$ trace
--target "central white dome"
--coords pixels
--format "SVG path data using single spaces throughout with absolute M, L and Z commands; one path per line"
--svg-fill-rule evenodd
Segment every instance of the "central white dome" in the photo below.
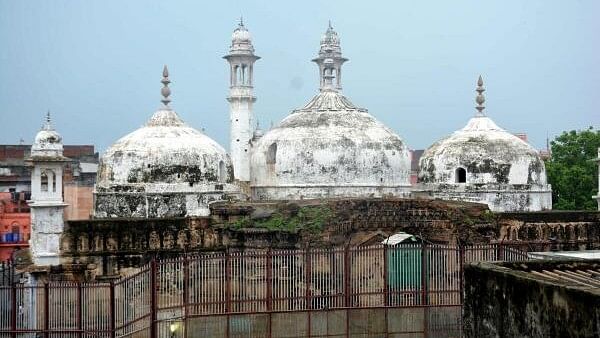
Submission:
M 408 149 L 400 137 L 369 114 L 366 110 L 355 107 L 346 97 L 334 90 L 325 90 L 316 95 L 304 108 L 294 111 L 276 127 L 259 139 L 253 147 L 251 166 L 253 197 L 260 199 L 282 199 L 375 196 L 392 195 L 405 195 L 410 185 L 409 177 L 410 163 Z

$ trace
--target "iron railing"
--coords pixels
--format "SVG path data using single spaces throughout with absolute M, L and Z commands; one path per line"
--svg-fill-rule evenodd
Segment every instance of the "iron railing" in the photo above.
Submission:
M 352 333 L 352 311 L 380 311 L 385 318 L 385 334 L 392 333 L 388 317 L 403 316 L 392 309 L 413 309 L 420 320 L 420 328 L 406 328 L 393 333 L 426 333 L 437 328 L 443 331 L 453 328 L 460 332 L 460 309 L 462 302 L 463 267 L 466 263 L 484 260 L 527 260 L 526 251 L 512 246 L 497 244 L 462 247 L 425 244 L 402 244 L 397 246 L 375 246 L 327 249 L 285 250 L 252 250 L 188 255 L 173 259 L 153 260 L 134 274 L 109 283 L 81 283 L 55 282 L 44 284 L 20 284 L 0 287 L 0 337 L 173 337 L 173 321 L 182 322 L 181 326 L 203 323 L 217 330 L 204 333 L 230 337 L 249 330 L 244 327 L 262 327 L 257 336 L 276 336 L 278 314 L 308 314 L 298 321 L 306 321 L 306 336 L 311 336 L 311 331 L 322 330 L 316 321 L 324 312 L 343 319 L 346 335 Z

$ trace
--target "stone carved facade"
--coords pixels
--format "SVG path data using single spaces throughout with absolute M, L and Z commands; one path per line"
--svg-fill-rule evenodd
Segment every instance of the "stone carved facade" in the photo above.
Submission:
M 406 199 L 344 199 L 342 200 L 289 202 L 285 203 L 221 202 L 211 204 L 211 217 L 197 217 L 149 219 L 102 219 L 67 222 L 61 241 L 61 264 L 90 266 L 93 276 L 112 276 L 123 274 L 144 264 L 153 256 L 166 257 L 192 252 L 279 248 L 321 248 L 363 245 L 367 243 L 379 243 L 381 239 L 400 231 L 417 235 L 429 242 L 456 245 L 482 244 L 491 242 L 524 243 L 535 241 L 553 248 L 575 249 L 580 248 L 595 249 L 600 248 L 600 212 L 554 212 L 493 214 L 482 204 L 432 200 Z M 310 223 L 312 219 L 304 219 L 298 223 L 296 216 L 307 208 L 326 208 L 329 216 L 323 219 L 322 227 L 314 230 L 301 227 L 306 223 Z M 279 228 L 267 228 L 264 224 L 279 224 Z M 288 224 L 293 224 L 299 228 L 288 228 Z

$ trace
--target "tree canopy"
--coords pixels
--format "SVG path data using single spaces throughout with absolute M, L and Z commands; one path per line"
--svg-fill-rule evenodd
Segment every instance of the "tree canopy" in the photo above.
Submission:
M 553 209 L 564 210 L 597 210 L 597 203 L 591 196 L 598 194 L 598 165 L 595 160 L 598 156 L 598 149 L 600 145 L 600 131 L 591 127 L 586 130 L 564 132 L 551 142 L 551 157 L 546 162 L 547 179 L 552 186 L 553 193 Z

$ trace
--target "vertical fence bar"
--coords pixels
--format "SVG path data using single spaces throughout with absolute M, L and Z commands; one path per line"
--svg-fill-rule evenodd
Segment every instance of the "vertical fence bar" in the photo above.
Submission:
M 110 311 L 109 315 L 110 319 L 109 325 L 111 338 L 115 338 L 116 336 L 116 316 L 115 312 L 116 308 L 115 303 L 116 302 L 115 295 L 115 285 L 113 281 L 110 281 L 109 292 L 110 303 L 109 304 L 110 308 L 109 312 Z
M 189 269 L 189 260 L 187 255 L 185 254 L 183 264 L 184 273 L 183 288 L 183 318 L 182 323 L 183 321 L 184 338 L 188 337 L 187 321 L 188 311 L 189 287 L 190 282 L 191 282 L 190 278 Z
M 351 303 L 350 286 L 350 254 L 349 245 L 345 245 L 343 254 L 344 256 L 344 286 L 346 314 L 346 320 L 345 324 L 346 330 L 346 337 L 350 337 L 350 331 L 349 314 L 350 316 L 349 308 Z
M 423 322 L 424 324 L 423 337 L 426 338 L 428 337 L 428 328 L 429 322 L 428 318 L 429 314 L 428 307 L 428 299 L 427 294 L 428 286 L 427 288 L 428 280 L 428 269 L 427 258 L 428 254 L 427 249 L 427 245 L 423 240 L 421 243 L 421 288 L 422 292 L 421 305 L 423 306 L 424 318 Z
M 311 292 L 312 282 L 311 284 L 312 274 L 312 265 L 311 252 L 309 247 L 304 250 L 305 260 L 305 289 L 306 287 L 305 294 L 305 308 L 307 311 L 307 334 L 309 338 L 311 335 L 311 329 L 312 325 L 311 320 L 311 311 L 312 307 Z
M 150 270 L 150 284 L 151 298 L 150 321 L 150 328 L 151 338 L 158 338 L 157 333 L 157 263 L 155 258 L 153 258 L 150 265 L 151 269 Z
M 49 338 L 49 331 L 50 327 L 49 323 L 50 319 L 49 310 L 49 285 L 46 281 L 46 283 L 44 283 L 44 330 L 44 337 Z
M 427 305 L 427 285 L 428 281 L 427 264 L 427 245 L 424 241 L 421 244 L 421 297 L 421 304 L 423 305 Z
M 464 303 L 464 292 L 463 285 L 465 258 L 465 250 L 464 246 L 460 245 L 458 251 L 459 249 L 459 280 L 460 300 L 461 307 Z
M 13 284 L 11 284 L 11 330 L 13 331 L 11 335 L 14 338 L 18 337 L 17 336 L 16 330 L 17 328 L 17 286 Z
M 266 261 L 266 277 L 267 281 L 266 290 L 266 307 L 267 311 L 272 311 L 273 305 L 273 292 L 272 285 L 273 281 L 272 270 L 272 259 L 273 254 L 271 248 L 269 248 L 267 252 Z
M 344 253 L 343 251 L 344 257 L 343 277 L 344 283 L 345 305 L 345 307 L 350 307 L 351 303 L 351 298 L 350 291 L 351 293 L 350 287 L 351 289 L 350 282 L 350 252 L 349 247 L 347 244 L 344 248 Z
M 390 296 L 389 277 L 389 269 L 388 250 L 388 246 L 386 243 L 383 247 L 383 263 L 384 293 L 384 306 L 388 307 L 390 303 L 389 300 Z M 386 320 L 387 318 L 387 309 L 386 311 Z
M 226 302 L 225 306 L 226 314 L 226 337 L 229 338 L 230 336 L 230 313 L 232 309 L 231 298 L 231 264 L 230 253 L 227 249 L 225 257 L 225 278 L 226 296 L 225 294 Z
M 78 337 L 81 338 L 83 337 L 83 307 L 82 290 L 82 286 L 80 282 L 78 282 L 77 285 L 77 295 L 76 299 L 77 313 L 77 319 L 76 324 L 77 322 Z
M 273 307 L 273 302 L 272 285 L 273 281 L 272 270 L 272 261 L 273 255 L 271 247 L 269 247 L 266 256 L 266 308 L 269 314 L 268 317 L 269 318 L 268 325 L 268 337 L 270 338 L 272 335 L 272 316 L 271 312 Z

